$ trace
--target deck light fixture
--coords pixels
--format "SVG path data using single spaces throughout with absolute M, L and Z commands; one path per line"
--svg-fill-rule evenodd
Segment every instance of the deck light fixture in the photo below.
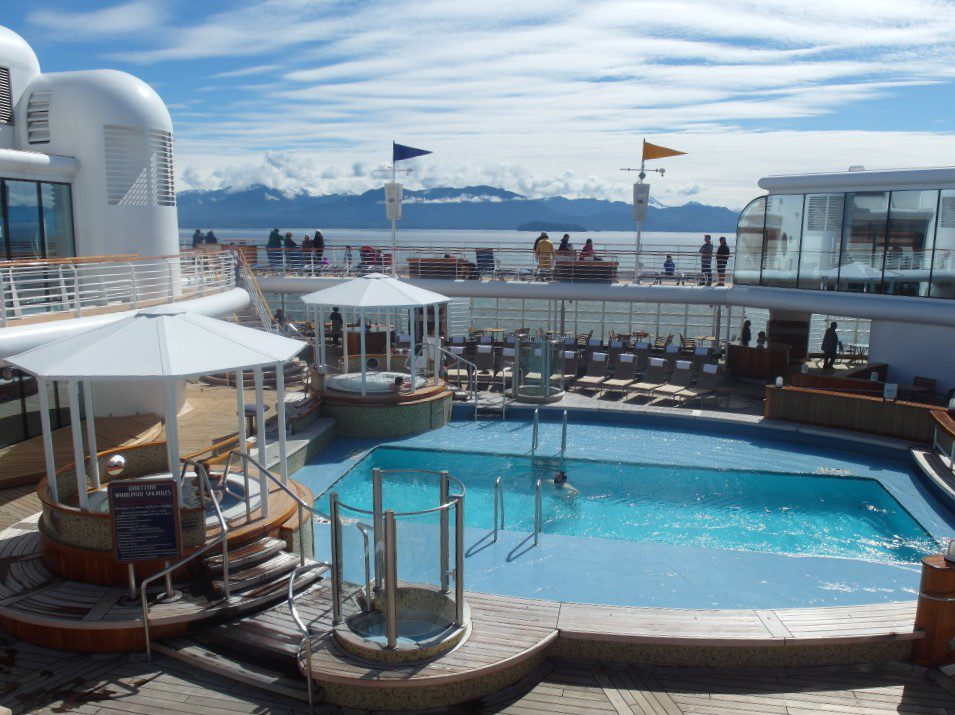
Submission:
M 784 384 L 784 378 L 781 376 L 777 376 L 776 380 L 775 381 L 775 386 L 778 390 L 779 389 L 783 388 Z

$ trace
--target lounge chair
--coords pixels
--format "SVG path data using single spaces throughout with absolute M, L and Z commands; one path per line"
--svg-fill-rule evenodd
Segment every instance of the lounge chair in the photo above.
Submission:
M 702 371 L 696 386 L 686 388 L 674 395 L 674 398 L 683 403 L 692 400 L 699 399 L 701 404 L 706 397 L 717 397 L 722 377 L 722 372 L 718 364 L 706 364 L 702 366 Z
M 691 361 L 685 360 L 678 360 L 675 364 L 673 372 L 668 383 L 657 388 L 653 393 L 655 400 L 678 400 L 677 395 L 689 387 L 694 377 Z
M 613 370 L 613 375 L 601 384 L 601 388 L 605 391 L 624 392 L 628 392 L 631 385 L 635 382 L 636 368 L 636 362 L 635 355 L 628 353 L 623 353 L 618 356 L 616 365 Z
M 601 384 L 606 378 L 608 359 L 607 353 L 603 352 L 595 352 L 590 355 L 586 374 L 575 382 L 575 388 L 594 389 L 599 390 Z
M 645 374 L 640 380 L 631 384 L 629 388 L 631 392 L 644 395 L 651 398 L 655 390 L 659 388 L 667 382 L 668 363 L 665 359 L 657 357 L 651 357 Z
M 645 372 L 648 366 L 650 357 L 650 344 L 645 341 L 641 341 L 634 344 L 633 353 L 635 356 L 636 370 L 639 374 Z
M 575 350 L 565 350 L 563 353 L 563 371 L 562 378 L 566 390 L 568 385 L 576 380 L 579 367 L 579 353 Z
M 618 356 L 626 351 L 625 343 L 619 339 L 611 339 L 608 350 L 609 360 L 609 367 L 612 372 L 615 369 Z
M 505 375 L 510 376 L 513 372 L 515 360 L 516 349 L 512 347 L 504 347 L 501 351 L 500 361 L 499 361 L 496 372 Z
M 477 267 L 477 271 L 480 277 L 494 277 L 497 267 L 493 248 L 475 248 L 475 262 Z
M 448 356 L 446 359 L 450 364 L 446 371 L 448 381 L 455 381 L 461 388 L 461 380 L 469 380 L 470 371 L 469 367 L 464 363 L 454 360 Z M 451 346 L 448 351 L 459 358 L 464 358 L 464 346 Z
M 605 352 L 602 342 L 599 338 L 588 338 L 585 349 L 585 357 L 589 360 L 592 355 L 597 352 Z

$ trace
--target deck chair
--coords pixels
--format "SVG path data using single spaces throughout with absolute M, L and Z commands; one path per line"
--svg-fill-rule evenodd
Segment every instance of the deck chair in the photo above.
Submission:
M 586 374 L 575 382 L 575 387 L 587 389 L 600 389 L 600 385 L 606 377 L 607 366 L 608 362 L 608 355 L 604 352 L 595 352 L 590 355 Z
M 577 338 L 572 336 L 564 336 L 563 339 L 563 346 L 565 350 L 569 350 L 577 347 Z
M 667 377 L 668 365 L 667 360 L 657 357 L 651 357 L 645 374 L 640 380 L 631 384 L 629 388 L 631 392 L 644 395 L 651 398 L 655 390 L 659 388 L 667 382 Z
M 513 373 L 515 359 L 516 349 L 512 347 L 504 347 L 501 351 L 500 360 L 497 369 L 497 373 L 503 374 L 509 376 Z
M 665 355 L 667 355 L 670 360 L 675 359 L 675 357 L 679 352 L 679 347 L 676 343 L 670 342 L 665 345 L 664 351 Z
M 704 347 L 696 347 L 691 358 L 691 362 L 693 363 L 692 369 L 697 377 L 699 376 L 702 366 L 711 360 L 711 352 L 710 348 Z
M 617 362 L 613 370 L 613 375 L 601 384 L 601 388 L 605 391 L 624 392 L 628 392 L 631 385 L 635 382 L 636 368 L 636 362 L 635 355 L 630 353 L 623 353 L 618 356 Z
M 591 338 L 593 337 L 587 339 L 585 347 L 585 357 L 589 360 L 592 355 L 596 352 L 603 352 L 604 348 L 602 342 L 599 338 Z
M 634 344 L 633 353 L 635 355 L 636 371 L 638 373 L 644 373 L 648 366 L 650 355 L 650 343 L 645 341 L 641 341 Z
M 493 346 L 479 343 L 475 356 L 474 363 L 476 367 L 476 381 L 479 383 L 489 383 L 493 377 L 494 373 L 494 360 L 495 356 Z
M 497 269 L 493 248 L 475 248 L 475 261 L 479 276 L 484 277 L 489 276 L 493 277 Z
M 617 339 L 611 339 L 608 349 L 609 361 L 609 368 L 612 372 L 616 366 L 618 356 L 626 351 L 626 347 L 624 341 Z
M 579 353 L 575 350 L 565 350 L 562 352 L 563 362 L 563 367 L 562 378 L 566 390 L 568 385 L 576 380 L 579 367 Z
M 448 340 L 449 344 L 455 346 L 464 346 L 466 342 L 465 336 L 457 335 L 453 335 Z
M 481 335 L 478 341 L 479 345 L 491 345 L 493 342 L 493 335 L 489 333 Z
M 719 365 L 715 364 L 706 364 L 702 366 L 702 372 L 696 385 L 692 387 L 688 387 L 674 395 L 674 398 L 683 403 L 692 400 L 699 399 L 702 407 L 703 400 L 707 397 L 717 397 L 722 376 L 722 372 Z
M 668 383 L 654 390 L 654 397 L 658 400 L 675 400 L 677 395 L 685 389 L 689 388 L 694 376 L 692 368 L 692 362 L 687 360 L 677 360 L 673 372 Z

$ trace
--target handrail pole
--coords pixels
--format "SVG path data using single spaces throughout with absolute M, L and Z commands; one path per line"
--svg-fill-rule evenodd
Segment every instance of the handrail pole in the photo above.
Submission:
M 539 408 L 535 408 L 533 415 L 532 426 L 531 453 L 535 455 L 538 445 L 539 417 Z
M 385 538 L 385 615 L 387 646 L 390 650 L 397 646 L 397 569 L 396 526 L 394 510 L 388 510 L 385 514 L 384 532 Z
M 305 555 L 304 530 L 304 515 L 302 506 L 298 503 L 297 510 L 299 525 L 298 531 L 299 535 L 300 565 L 304 567 L 306 558 Z
M 493 492 L 493 540 L 496 542 L 498 538 L 499 518 L 499 506 L 501 487 L 501 477 L 499 477 L 495 480 Z
M 449 517 L 447 509 L 442 509 L 439 516 L 440 542 L 439 569 L 441 589 L 442 593 L 449 593 L 449 536 L 448 532 L 449 526 Z M 440 473 L 439 490 L 439 502 L 442 507 L 449 503 L 449 472 L 443 469 Z
M 538 545 L 538 539 L 541 528 L 541 505 L 542 483 L 539 478 L 536 483 L 535 492 L 535 506 L 534 529 L 534 544 Z
M 373 485 L 373 540 L 375 559 L 375 590 L 380 591 L 382 587 L 382 582 L 384 543 L 382 496 L 381 469 L 375 467 L 372 471 Z
M 341 597 L 341 556 L 342 546 L 339 511 L 338 492 L 332 492 L 329 496 L 329 501 L 331 520 L 331 527 L 332 589 L 333 625 L 338 625 L 342 620 Z
M 464 626 L 464 557 L 465 553 L 464 538 L 464 494 L 454 496 L 455 506 L 455 567 L 454 571 L 455 587 L 455 625 L 459 627 Z M 443 515 L 448 510 L 442 510 Z
M 568 411 L 564 409 L 562 417 L 562 426 L 560 450 L 561 457 L 563 458 L 566 450 L 567 440 L 568 416 Z

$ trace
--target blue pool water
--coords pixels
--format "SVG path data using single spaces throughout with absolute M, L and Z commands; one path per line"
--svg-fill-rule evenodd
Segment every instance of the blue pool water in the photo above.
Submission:
M 341 501 L 358 508 L 371 509 L 372 468 L 432 470 L 437 462 L 465 484 L 466 491 L 465 526 L 493 529 L 493 483 L 501 476 L 505 507 L 505 528 L 528 532 L 533 530 L 535 483 L 542 480 L 542 532 L 587 538 L 614 539 L 776 553 L 853 558 L 887 562 L 913 563 L 935 549 L 935 541 L 876 480 L 867 478 L 799 475 L 568 460 L 563 466 L 578 494 L 554 487 L 555 459 L 382 447 L 372 452 L 335 485 Z M 439 498 L 435 479 L 391 473 L 383 482 L 383 505 L 400 513 L 432 508 Z M 318 503 L 327 510 L 327 494 Z
M 565 466 L 580 495 L 567 497 L 546 486 L 543 493 L 543 532 L 537 545 L 531 539 L 534 481 L 554 475 L 561 428 L 556 421 L 542 419 L 536 460 L 529 456 L 531 429 L 526 412 L 504 422 L 461 419 L 429 433 L 396 440 L 338 439 L 295 475 L 319 496 L 319 508 L 327 507 L 327 491 L 334 487 L 343 501 L 364 509 L 371 505 L 370 468 L 446 469 L 466 483 L 465 578 L 467 588 L 484 592 L 590 603 L 691 608 L 772 608 L 861 604 L 914 599 L 918 589 L 920 556 L 937 551 L 939 541 L 955 534 L 955 516 L 926 485 L 906 450 L 881 441 L 855 442 L 802 430 L 690 417 L 571 413 Z M 399 528 L 402 575 L 411 580 L 434 578 L 436 530 Z M 438 501 L 433 480 L 419 477 L 417 488 L 388 478 L 385 485 L 386 507 L 398 509 L 430 507 Z M 505 528 L 492 540 L 492 482 L 500 475 L 505 486 Z M 330 557 L 328 528 L 316 527 L 316 550 L 321 558 Z M 345 548 L 352 558 L 360 552 L 360 541 L 350 536 Z

